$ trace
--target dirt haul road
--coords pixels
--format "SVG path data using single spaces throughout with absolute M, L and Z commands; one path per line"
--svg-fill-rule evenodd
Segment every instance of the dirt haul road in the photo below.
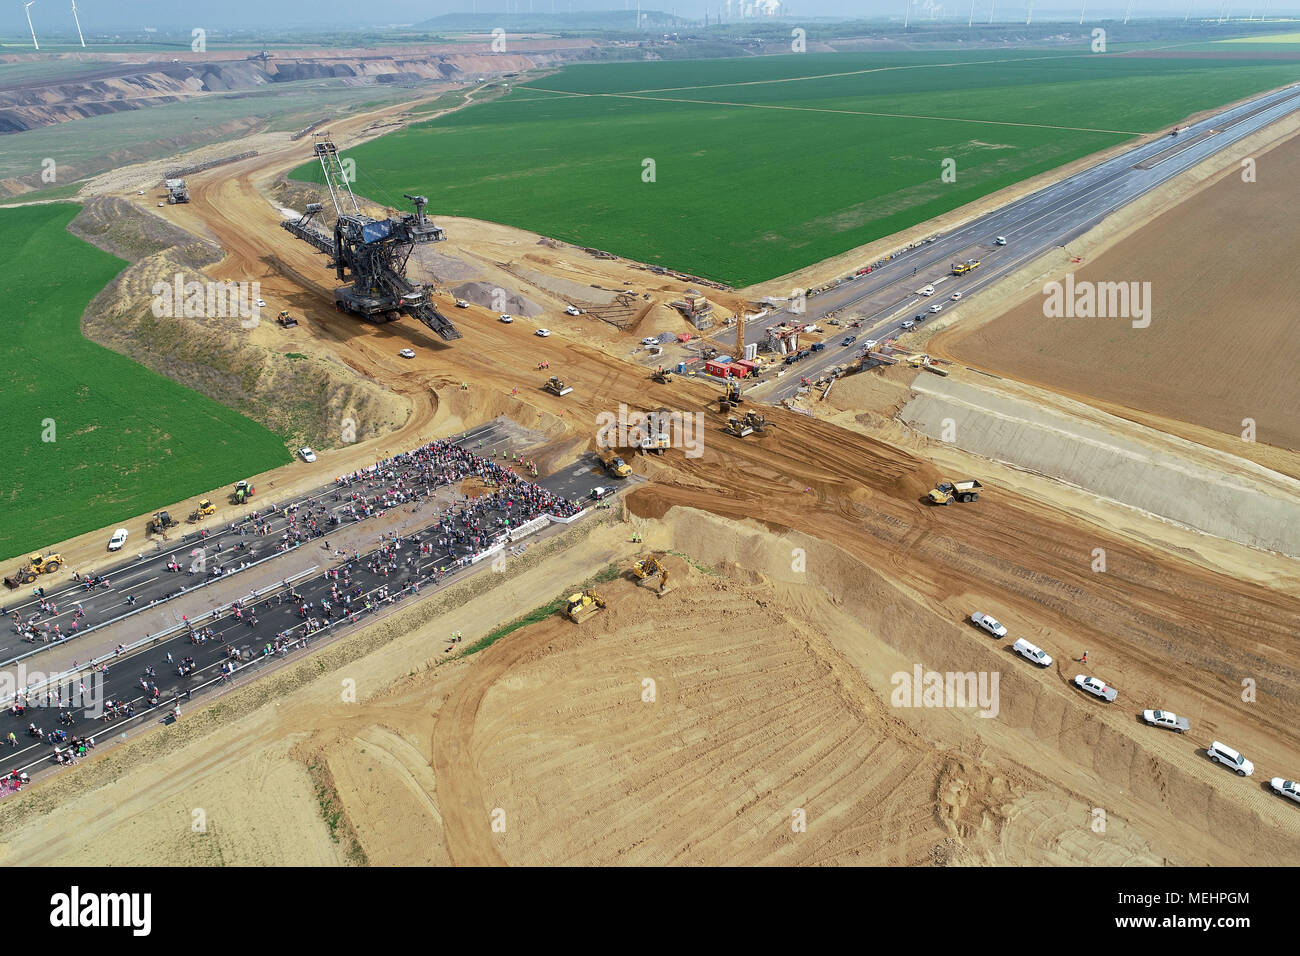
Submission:
M 722 416 L 707 411 L 703 457 L 687 458 L 680 450 L 636 463 L 654 482 L 629 496 L 630 511 L 661 523 L 681 523 L 676 506 L 759 523 L 752 536 L 731 537 L 735 568 L 791 563 L 790 534 L 843 551 L 857 575 L 883 576 L 887 584 L 862 592 L 842 568 L 807 566 L 808 579 L 836 580 L 851 618 L 870 618 L 892 634 L 891 651 L 935 667 L 999 666 L 1005 673 L 1002 716 L 999 748 L 1061 787 L 1074 787 L 1080 767 L 1109 785 L 1108 796 L 1155 831 L 1178 786 L 1194 781 L 1242 844 L 1213 843 L 1203 858 L 1247 862 L 1249 852 L 1299 862 L 1300 818 L 1256 786 L 1216 772 L 1188 740 L 1182 746 L 1135 724 L 1133 709 L 1162 705 L 1193 716 L 1197 742 L 1227 739 L 1252 758 L 1264 774 L 1294 775 L 1300 763 L 1300 673 L 1293 668 L 1300 622 L 1294 579 L 1272 589 L 1148 548 L 1057 508 L 990 489 L 976 506 L 929 510 L 920 499 L 940 474 L 922 459 L 879 441 L 781 410 L 766 410 L 775 430 L 742 441 L 721 434 Z M 526 424 L 536 419 L 562 422 L 572 444 L 586 444 L 600 414 L 619 406 L 700 411 L 715 392 L 700 383 L 679 380 L 669 387 L 651 386 L 645 369 L 610 355 L 562 327 L 549 339 L 534 338 L 528 325 L 505 326 L 478 308 L 454 314 L 465 338 L 445 348 L 411 320 L 387 327 L 368 326 L 334 312 L 323 258 L 279 229 L 276 214 L 255 186 L 301 159 L 299 143 L 287 150 L 194 178 L 194 202 L 180 214 L 199 231 L 210 230 L 237 265 L 298 302 L 312 294 L 317 304 L 306 311 L 315 343 L 370 378 L 386 382 L 412 402 L 412 419 L 384 445 L 405 446 L 426 438 L 444 417 L 430 388 L 468 419 L 505 411 Z M 437 718 L 430 754 L 460 810 L 446 808 L 447 846 L 456 862 L 488 862 L 503 858 L 481 816 L 484 787 L 472 776 L 488 689 L 515 671 L 525 650 L 542 654 L 544 642 L 524 630 L 469 662 L 483 674 L 464 682 Z M 992 613 L 1057 658 L 1048 673 L 1023 672 L 1017 659 L 991 655 L 991 642 L 960 624 L 976 608 Z M 1099 675 L 1121 687 L 1123 704 L 1107 711 L 1068 685 L 1084 648 Z M 576 388 L 563 400 L 540 392 L 542 360 Z M 403 366 L 389 356 L 402 339 L 424 345 L 417 360 Z M 838 648 L 865 675 L 870 644 Z M 1242 680 L 1256 684 L 1258 701 L 1242 704 Z M 1173 843 L 1191 836 L 1185 821 L 1166 833 Z M 1097 548 L 1106 551 L 1106 571 L 1093 571 Z M 700 640 L 708 640 L 710 615 L 701 613 Z M 356 449 L 346 453 L 360 465 L 373 451 Z M 908 618 L 909 628 L 887 628 L 898 617 Z M 463 379 L 473 383 L 468 395 L 455 386 Z M 689 605 L 672 613 L 691 619 Z

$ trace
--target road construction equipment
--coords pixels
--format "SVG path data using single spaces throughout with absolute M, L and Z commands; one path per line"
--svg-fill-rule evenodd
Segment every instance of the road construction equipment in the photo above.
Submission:
M 725 385 L 725 393 L 719 397 L 719 412 L 726 412 L 740 404 L 744 401 L 739 382 L 735 381 L 728 381 Z
M 161 511 L 154 514 L 154 516 L 147 522 L 146 529 L 146 534 L 160 534 L 164 533 L 166 529 L 177 526 L 178 522 L 171 518 L 168 512 Z
M 669 570 L 653 555 L 645 559 L 635 562 L 632 569 L 635 576 L 642 580 L 649 580 L 659 575 L 659 593 L 666 593 L 668 586 Z
M 940 483 L 937 487 L 929 492 L 929 499 L 932 504 L 941 505 L 946 505 L 955 500 L 966 503 L 979 500 L 979 491 L 982 487 L 979 481 L 972 479 L 959 481 L 948 481 Z
M 643 580 L 654 576 L 664 572 L 664 567 L 654 555 L 644 559 L 640 560 L 634 563 L 632 570 L 636 577 Z
M 601 458 L 602 464 L 610 476 L 621 479 L 626 478 L 631 474 L 631 469 L 621 457 L 612 455 Z
M 661 408 L 649 414 L 639 446 L 643 452 L 661 455 L 672 446 L 672 436 L 671 427 L 674 420 L 672 411 L 666 408 Z
M 215 512 L 215 508 L 209 499 L 205 499 L 199 502 L 197 510 L 190 515 L 189 522 L 196 522 L 204 517 L 212 516 Z
M 595 591 L 588 589 L 574 594 L 568 598 L 567 614 L 575 623 L 582 623 L 606 607 L 606 603 Z
M 958 276 L 966 274 L 978 267 L 981 264 L 979 260 L 972 259 L 965 262 L 954 265 L 952 269 L 952 274 Z
M 164 184 L 168 192 L 167 202 L 171 204 L 186 203 L 190 202 L 190 196 L 184 179 L 177 178 L 173 179 L 165 179 Z
M 558 396 L 565 396 L 573 391 L 572 387 L 566 385 L 563 380 L 557 377 L 552 377 L 545 383 L 544 388 L 548 391 Z
M 661 384 L 669 384 L 673 379 L 673 373 L 660 365 L 651 376 L 652 380 Z
M 232 494 L 232 502 L 238 504 L 242 504 L 254 495 L 254 487 L 246 480 L 240 480 L 236 485 Z
M 747 424 L 745 420 L 733 416 L 729 417 L 727 425 L 724 427 L 724 431 L 736 437 L 745 437 L 753 433 L 754 430 L 752 426 Z
M 762 433 L 767 426 L 766 419 L 764 415 L 754 411 L 750 411 L 745 413 L 743 421 L 744 425 L 750 428 L 753 432 Z
M 31 556 L 26 564 L 20 568 L 11 576 L 4 579 L 5 586 L 11 589 L 33 582 L 40 575 L 57 571 L 63 564 L 61 554 L 56 553 L 48 555 L 35 554 Z
M 283 327 L 288 328 L 295 327 L 299 324 L 297 320 L 291 317 L 288 310 L 281 310 L 277 319 L 277 323 Z

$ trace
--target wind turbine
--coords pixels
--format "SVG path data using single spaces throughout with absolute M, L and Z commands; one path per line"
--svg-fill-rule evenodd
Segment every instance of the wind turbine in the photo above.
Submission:
M 973 24 L 973 17 L 975 4 L 975 0 L 971 0 L 970 13 L 968 23 L 968 30 Z
M 1084 16 L 1086 12 L 1086 4 L 1087 0 L 1083 0 L 1080 17 L 1079 24 L 1082 25 L 1084 21 Z
M 992 24 L 996 8 L 996 0 L 992 1 L 989 19 L 989 24 Z
M 25 4 L 25 10 L 35 49 L 39 52 L 39 45 L 36 39 L 30 16 L 30 5 L 31 7 L 36 0 L 29 0 Z
M 1132 0 L 1128 0 L 1125 10 L 1123 21 L 1125 25 L 1129 22 L 1130 14 L 1131 12 Z
M 83 49 L 85 46 L 84 39 L 79 22 L 75 0 L 72 0 L 71 7 L 72 5 L 72 10 L 78 31 L 79 39 Z
M 1026 27 L 1030 25 L 1032 18 L 1033 0 L 1030 0 L 1028 7 L 1028 11 L 1026 23 Z

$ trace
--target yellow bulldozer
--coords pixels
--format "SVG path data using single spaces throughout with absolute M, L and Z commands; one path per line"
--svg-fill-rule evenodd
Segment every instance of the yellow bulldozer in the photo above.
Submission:
M 39 575 L 55 572 L 63 565 L 61 554 L 56 553 L 48 555 L 35 554 L 31 556 L 27 564 L 18 569 L 13 575 L 4 579 L 5 586 L 11 589 L 34 582 Z
M 673 378 L 673 374 L 671 370 L 667 370 L 663 366 L 659 366 L 651 376 L 652 380 L 657 383 L 664 384 L 672 383 Z
M 666 566 L 652 555 L 645 559 L 635 562 L 632 569 L 635 576 L 642 581 L 653 579 L 656 575 L 659 576 L 659 593 L 665 593 L 668 589 L 669 572 Z
M 763 433 L 768 426 L 764 415 L 754 411 L 750 411 L 745 413 L 743 421 L 745 425 L 749 427 L 754 433 Z
M 606 607 L 606 602 L 594 590 L 588 589 L 571 595 L 568 600 L 567 613 L 571 620 L 577 623 L 582 623 Z
M 204 499 L 199 502 L 198 507 L 190 516 L 188 520 L 192 523 L 199 521 L 201 518 L 211 516 L 215 514 L 215 508 L 209 499 Z
M 727 425 L 723 429 L 728 434 L 742 438 L 747 436 L 753 434 L 754 430 L 752 426 L 748 424 L 746 419 L 738 418 L 733 416 L 728 419 Z
M 559 396 L 567 395 L 573 391 L 572 386 L 567 386 L 563 380 L 558 377 L 550 377 L 544 385 L 545 390 Z

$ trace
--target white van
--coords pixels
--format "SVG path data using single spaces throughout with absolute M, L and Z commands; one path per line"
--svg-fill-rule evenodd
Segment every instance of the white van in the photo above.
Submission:
M 1049 667 L 1052 663 L 1052 658 L 1040 648 L 1023 639 L 1017 639 L 1013 645 L 1013 650 L 1034 663 L 1042 667 Z
M 1215 740 L 1208 749 L 1207 755 L 1210 759 L 1224 764 L 1232 769 L 1240 776 L 1250 776 L 1253 772 L 1253 764 L 1232 748 Z

